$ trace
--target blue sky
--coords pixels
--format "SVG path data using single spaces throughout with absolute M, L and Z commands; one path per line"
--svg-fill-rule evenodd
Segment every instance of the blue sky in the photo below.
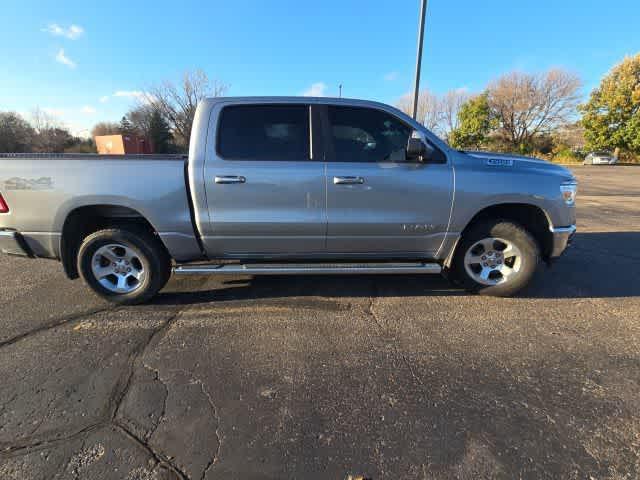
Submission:
M 156 0 L 152 2 L 112 1 L 98 4 L 84 0 L 64 1 L 5 0 L 2 10 L 3 26 L 0 30 L 0 109 L 26 113 L 37 107 L 52 113 L 78 133 L 101 120 L 118 120 L 135 101 L 135 93 L 164 79 L 176 79 L 187 69 L 199 68 L 230 85 L 229 95 L 300 95 L 314 87 L 317 93 L 337 96 L 339 83 L 344 85 L 344 96 L 373 99 L 393 103 L 412 88 L 419 0 L 326 0 L 318 3 L 299 0 L 210 0 L 206 2 Z M 490 79 L 510 70 L 538 71 L 559 65 L 575 72 L 583 79 L 585 96 L 604 74 L 627 54 L 640 52 L 640 0 L 612 0 L 606 3 L 589 0 L 457 0 L 430 0 L 425 40 L 423 85 L 438 93 L 459 87 L 479 92 Z

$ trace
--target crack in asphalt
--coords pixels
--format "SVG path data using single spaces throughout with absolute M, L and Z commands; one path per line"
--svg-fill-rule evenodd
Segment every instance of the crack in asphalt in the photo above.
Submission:
M 379 330 L 389 338 L 392 347 L 397 357 L 401 358 L 414 380 L 422 386 L 424 387 L 423 381 L 416 374 L 409 360 L 404 353 L 402 353 L 398 347 L 398 339 L 397 335 L 391 335 L 387 327 L 386 329 L 374 309 L 376 301 L 379 296 L 379 287 L 373 280 L 372 285 L 372 290 L 373 290 L 366 313 L 373 319 Z
M 100 420 L 70 435 L 52 440 L 48 440 L 44 439 L 29 443 L 5 447 L 3 452 L 11 452 L 43 446 L 47 446 L 64 441 L 69 440 L 77 436 L 94 430 L 95 428 L 108 425 L 110 423 L 115 423 L 115 418 L 122 402 L 131 385 L 131 380 L 136 367 L 135 364 L 140 355 L 144 354 L 145 350 L 157 334 L 162 331 L 178 316 L 179 311 L 151 333 L 146 341 L 139 343 L 141 344 L 130 353 L 127 372 L 118 381 L 105 405 L 104 412 L 100 417 Z M 63 322 L 47 328 L 39 328 L 22 337 L 59 326 L 80 318 L 86 318 L 87 315 L 79 315 L 72 318 L 68 318 Z M 123 381 L 123 377 L 126 377 L 126 381 Z M 124 383 L 123 387 L 120 386 Z
M 40 418 L 35 427 L 27 436 L 27 438 L 33 437 L 36 433 L 41 427 L 44 422 L 49 418 L 52 412 L 51 407 L 51 406 L 56 400 L 55 396 L 49 400 L 45 409 L 47 413 Z
M 184 480 L 188 480 L 189 476 L 182 471 L 167 457 L 156 451 L 148 444 L 147 439 L 142 439 L 129 430 L 127 426 L 118 421 L 117 416 L 123 401 L 131 387 L 133 378 L 139 362 L 150 348 L 154 348 L 161 339 L 164 334 L 175 322 L 183 311 L 177 311 L 159 327 L 154 329 L 145 341 L 141 342 L 129 355 L 128 367 L 116 384 L 106 404 L 99 421 L 70 434 L 55 439 L 44 439 L 16 445 L 3 446 L 0 457 L 5 458 L 19 456 L 32 451 L 40 450 L 68 442 L 77 438 L 81 438 L 101 428 L 112 426 L 122 433 L 128 438 L 145 449 L 156 461 L 155 467 L 161 465 L 170 470 Z M 114 312 L 117 308 L 110 307 L 73 315 L 48 324 L 4 342 L 0 343 L 0 347 L 11 345 L 29 336 L 67 324 L 80 319 L 110 310 Z M 165 404 L 163 408 L 166 408 L 166 397 Z M 213 414 L 217 417 L 215 410 Z
M 169 457 L 155 450 L 149 442 L 165 415 L 169 389 L 167 383 L 161 379 L 160 371 L 143 362 L 141 366 L 155 373 L 156 379 L 162 383 L 166 391 L 163 403 L 163 408 L 158 421 L 154 427 L 144 438 L 140 438 L 117 419 L 118 413 L 124 399 L 131 386 L 136 368 L 136 363 L 144 358 L 147 351 L 156 347 L 170 328 L 175 324 L 182 311 L 178 311 L 151 334 L 146 342 L 132 356 L 132 368 L 122 393 L 119 397 L 117 405 L 113 413 L 111 422 L 138 444 L 145 448 L 154 458 L 158 464 L 166 466 L 184 480 L 190 480 L 190 476 L 171 461 Z M 215 433 L 218 445 L 210 460 L 204 470 L 200 479 L 204 479 L 209 470 L 218 462 L 222 441 L 222 437 L 219 431 L 221 422 L 214 402 L 211 396 L 200 379 L 192 379 L 195 383 L 199 385 L 210 406 L 217 425 Z
M 164 396 L 162 409 L 159 415 L 157 420 L 154 424 L 151 430 L 145 434 L 145 440 L 149 441 L 156 431 L 157 429 L 164 419 L 166 411 L 167 401 L 169 394 L 169 388 L 166 382 L 161 378 L 160 374 L 159 369 L 155 369 L 144 362 L 143 367 L 155 374 L 155 380 L 162 384 L 165 391 L 165 396 Z
M 189 479 L 189 477 L 166 456 L 156 451 L 148 442 L 148 438 L 140 438 L 135 434 L 125 425 L 118 421 L 117 416 L 123 401 L 131 387 L 135 372 L 138 367 L 137 363 L 143 358 L 149 348 L 155 348 L 165 334 L 177 320 L 183 311 L 179 310 L 157 328 L 153 331 L 146 341 L 141 343 L 140 347 L 134 350 L 131 355 L 130 365 L 125 386 L 117 397 L 116 403 L 112 413 L 110 423 L 114 425 L 122 431 L 128 437 L 144 448 L 153 456 L 157 463 L 163 465 L 171 470 L 183 479 Z M 145 365 L 143 362 L 142 366 L 144 369 Z
M 194 379 L 195 383 L 199 385 L 203 393 L 207 399 L 213 412 L 213 416 L 217 423 L 215 433 L 218 445 L 216 450 L 213 455 L 211 459 L 203 471 L 201 478 L 201 480 L 204 480 L 209 470 L 218 462 L 221 449 L 222 445 L 222 437 L 220 433 L 220 429 L 221 421 L 216 407 L 214 403 L 212 398 L 209 393 L 206 389 L 203 382 L 199 379 Z
M 64 443 L 68 442 L 78 437 L 82 437 L 98 429 L 109 425 L 109 422 L 103 421 L 99 421 L 67 435 L 52 439 L 45 439 L 34 442 L 8 446 L 0 446 L 3 449 L 0 452 L 0 458 L 10 458 L 23 455 L 29 452 L 27 451 L 37 451 Z
M 416 374 L 411 362 L 403 352 L 401 352 L 398 346 L 398 339 L 397 335 L 390 335 L 388 329 L 384 327 L 377 314 L 374 309 L 376 301 L 379 297 L 379 289 L 377 284 L 373 282 L 373 290 L 368 307 L 365 312 L 372 318 L 380 331 L 388 336 L 395 355 L 402 360 L 414 381 L 423 389 L 427 389 L 427 386 L 421 378 Z M 474 407 L 471 405 L 465 404 L 450 396 L 447 400 L 457 405 L 457 406 L 471 411 Z
M 145 441 L 141 439 L 127 428 L 126 426 L 114 420 L 113 425 L 128 438 L 148 452 L 148 454 L 152 456 L 156 462 L 154 468 L 160 465 L 172 471 L 183 480 L 189 480 L 190 478 L 187 474 L 177 467 L 169 458 L 158 452 Z
M 50 330 L 73 322 L 77 320 L 83 319 L 102 313 L 109 311 L 115 312 L 119 307 L 110 307 L 112 306 L 98 309 L 94 309 L 84 312 L 77 313 L 62 317 L 49 322 L 37 328 L 15 336 L 9 339 L 0 342 L 0 348 L 6 347 L 14 344 L 24 339 L 42 332 Z
M 175 322 L 182 312 L 183 311 L 177 311 L 158 328 L 153 331 L 146 341 L 141 343 L 139 347 L 132 352 L 129 363 L 130 367 L 126 376 L 126 382 L 124 387 L 116 398 L 116 407 L 112 415 L 112 419 L 115 419 L 123 400 L 130 389 L 136 368 L 138 367 L 137 362 L 144 357 L 149 348 L 154 348 L 161 339 L 164 334 Z M 149 347 L 155 342 L 154 347 Z M 141 367 L 145 367 L 144 362 Z M 115 390 L 117 393 L 117 387 Z
M 2 416 L 6 410 L 8 405 L 12 403 L 18 397 L 18 393 L 14 393 L 12 397 L 5 401 L 4 402 L 1 406 L 0 404 L 0 416 Z

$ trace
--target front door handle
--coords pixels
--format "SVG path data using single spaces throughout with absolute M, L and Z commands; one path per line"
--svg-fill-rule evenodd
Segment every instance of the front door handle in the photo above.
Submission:
M 242 184 L 246 182 L 246 178 L 243 176 L 215 176 L 214 182 L 217 184 Z
M 364 178 L 357 176 L 334 176 L 333 181 L 334 185 L 347 185 L 364 184 Z

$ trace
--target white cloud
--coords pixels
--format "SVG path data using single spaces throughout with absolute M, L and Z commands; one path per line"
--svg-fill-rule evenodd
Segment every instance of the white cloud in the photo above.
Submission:
M 96 113 L 96 109 L 90 106 L 86 105 L 81 108 L 81 112 L 85 114 L 92 114 Z
M 107 95 L 105 96 L 100 97 L 99 102 L 101 103 L 105 103 L 109 101 L 110 97 L 110 96 Z
M 132 90 L 131 91 L 125 90 L 119 90 L 115 92 L 110 96 L 103 97 L 99 100 L 103 103 L 107 102 L 111 97 L 128 98 L 132 98 L 137 100 L 143 104 L 148 104 L 152 103 L 157 99 L 152 94 L 146 93 L 142 91 Z
M 66 126 L 71 132 L 73 136 L 85 138 L 91 138 L 91 134 L 90 130 L 91 126 L 92 120 L 85 120 L 91 123 L 87 124 L 78 123 L 72 122 L 66 122 Z
M 326 96 L 326 91 L 328 87 L 324 82 L 318 82 L 311 85 L 307 90 L 303 92 L 303 96 L 320 97 Z
M 399 75 L 399 73 L 395 71 L 391 71 L 393 72 L 388 72 L 388 73 L 384 75 L 384 80 L 387 81 L 393 81 L 397 79 Z
M 61 36 L 73 40 L 75 40 L 84 34 L 84 29 L 78 25 L 72 24 L 67 28 L 61 26 L 55 23 L 53 23 L 41 30 L 56 36 Z
M 65 112 L 63 109 L 47 108 L 43 108 L 42 111 L 51 116 L 59 117 L 64 116 Z
M 60 49 L 57 54 L 55 58 L 57 62 L 65 65 L 69 67 L 70 68 L 76 68 L 76 63 L 68 57 L 66 55 L 64 51 L 64 49 Z
M 158 101 L 158 99 L 156 96 L 149 94 L 144 94 L 142 98 L 140 99 L 142 103 L 147 104 L 152 104 Z
M 123 97 L 136 98 L 140 98 L 144 97 L 144 93 L 141 91 L 128 91 L 118 90 L 120 91 L 116 91 L 113 95 L 115 97 Z

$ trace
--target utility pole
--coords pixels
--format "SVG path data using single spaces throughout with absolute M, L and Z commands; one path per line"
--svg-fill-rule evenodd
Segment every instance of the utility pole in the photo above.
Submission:
M 418 108 L 419 88 L 421 71 L 421 67 L 423 47 L 424 30 L 427 7 L 428 0 L 421 0 L 421 4 L 417 50 L 416 67 L 414 89 L 413 112 L 413 118 L 417 121 Z
M 339 98 L 342 98 L 342 89 L 343 85 L 341 84 L 339 84 Z

